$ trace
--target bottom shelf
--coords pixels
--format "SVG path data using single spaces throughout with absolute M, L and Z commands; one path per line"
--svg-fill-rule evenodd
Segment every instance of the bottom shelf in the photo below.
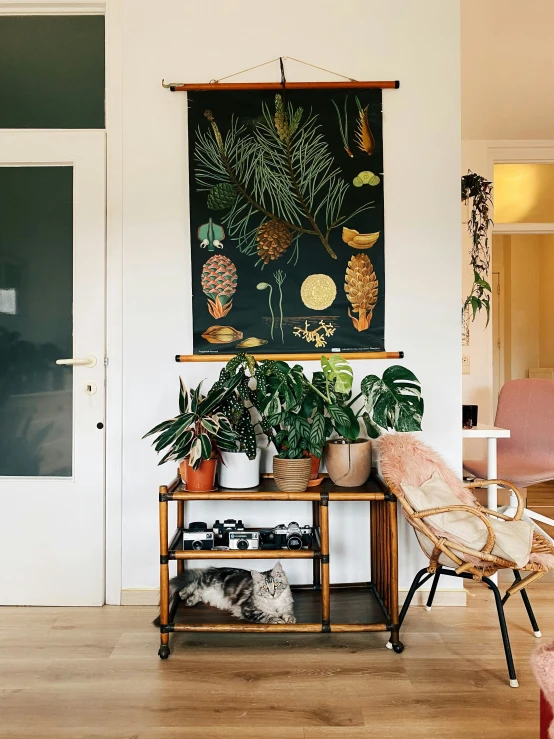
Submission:
M 320 590 L 316 590 L 309 586 L 292 586 L 295 606 L 294 611 L 297 620 L 297 624 L 255 624 L 238 619 L 228 613 L 204 604 L 188 607 L 179 602 L 173 621 L 171 631 L 242 631 L 263 632 L 267 631 L 286 632 L 302 631 L 321 632 L 322 599 Z M 331 631 L 385 631 L 390 629 L 389 618 L 382 608 L 371 585 L 361 585 L 345 586 L 341 585 L 331 586 L 331 616 L 330 621 Z

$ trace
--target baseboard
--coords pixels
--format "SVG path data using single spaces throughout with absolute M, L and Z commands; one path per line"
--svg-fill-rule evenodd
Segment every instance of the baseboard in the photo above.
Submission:
M 156 606 L 159 602 L 159 591 L 156 587 L 152 589 L 125 589 L 121 591 L 121 606 Z M 466 591 L 458 589 L 437 589 L 434 600 L 434 606 L 455 606 L 462 607 L 466 605 Z M 416 592 L 412 604 L 416 606 L 422 606 L 426 603 L 429 591 L 423 589 Z M 400 606 L 405 601 L 408 589 L 399 589 L 399 598 Z
M 511 584 L 514 579 L 512 571 L 507 569 L 503 569 L 498 571 L 498 579 L 499 583 L 506 584 Z M 554 570 L 550 570 L 537 581 L 537 584 L 554 584 Z M 522 577 L 528 576 L 528 573 L 522 571 Z
M 467 592 L 463 589 L 437 589 L 433 602 L 433 607 L 465 607 L 467 600 Z M 411 606 L 425 606 L 429 593 L 429 589 L 420 589 L 415 593 Z M 399 602 L 401 606 L 404 602 L 408 592 L 408 588 L 399 588 Z
M 157 606 L 159 603 L 159 588 L 153 588 L 151 589 L 123 589 L 121 592 L 121 606 Z

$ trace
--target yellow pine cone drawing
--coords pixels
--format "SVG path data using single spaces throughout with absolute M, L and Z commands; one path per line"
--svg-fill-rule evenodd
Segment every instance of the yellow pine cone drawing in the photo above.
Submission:
M 348 312 L 355 328 L 359 331 L 367 330 L 370 325 L 374 308 L 377 302 L 378 294 L 378 283 L 372 263 L 367 254 L 357 254 L 350 259 L 346 270 L 344 288 L 348 299 L 352 306 L 352 311 L 359 314 L 357 319 L 348 308 Z
M 278 259 L 286 250 L 290 245 L 292 241 L 292 232 L 285 224 L 277 220 L 268 220 L 261 225 L 257 231 L 257 251 L 264 264 L 268 264 L 272 260 Z

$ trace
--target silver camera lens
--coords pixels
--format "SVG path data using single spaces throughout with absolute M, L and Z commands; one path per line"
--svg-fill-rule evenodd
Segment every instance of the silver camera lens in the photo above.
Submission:
M 195 550 L 201 550 L 203 546 L 202 542 L 197 540 L 192 542 L 192 548 Z
M 237 542 L 237 548 L 240 550 L 245 550 L 249 548 L 249 542 L 246 540 L 242 539 Z
M 291 534 L 287 539 L 286 545 L 289 550 L 297 550 L 302 548 L 302 541 L 301 536 L 295 534 Z

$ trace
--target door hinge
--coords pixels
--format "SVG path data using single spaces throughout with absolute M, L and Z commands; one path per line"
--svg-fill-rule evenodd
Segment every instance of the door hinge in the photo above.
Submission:
M 109 357 L 105 356 L 104 361 L 104 366 L 107 367 L 108 365 L 108 358 Z
M 500 285 L 498 282 L 497 287 L 497 294 L 500 295 L 501 291 Z

